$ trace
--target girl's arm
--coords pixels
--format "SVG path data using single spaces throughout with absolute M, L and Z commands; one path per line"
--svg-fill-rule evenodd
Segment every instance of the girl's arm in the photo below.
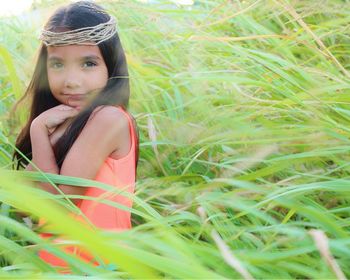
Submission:
M 107 106 L 98 111 L 87 123 L 82 131 L 67 154 L 62 166 L 61 170 L 58 169 L 52 148 L 50 144 L 48 133 L 48 129 L 39 122 L 33 122 L 31 127 L 32 143 L 32 160 L 42 171 L 50 173 L 89 179 L 94 179 L 103 162 L 120 144 L 118 140 L 123 139 L 122 136 L 129 134 L 129 128 L 128 121 L 124 114 L 118 109 L 112 106 Z M 75 194 L 80 195 L 84 194 L 86 188 L 66 185 L 57 185 L 65 194 Z M 42 188 L 55 194 L 59 193 L 48 183 L 42 183 Z
M 46 126 L 40 122 L 36 122 L 34 120 L 31 126 L 30 131 L 32 147 L 32 161 L 42 172 L 54 174 L 60 174 L 53 150 L 49 135 L 49 132 Z M 61 185 L 56 185 L 61 191 L 67 195 L 73 194 L 74 195 L 83 195 L 85 188 L 75 186 Z M 60 194 L 58 190 L 50 183 L 45 183 L 41 182 L 36 185 L 44 190 L 54 194 Z M 79 199 L 72 199 L 72 202 L 76 204 L 79 202 Z M 35 171 L 36 169 L 28 165 L 31 170 Z
M 53 143 L 48 131 L 59 128 L 65 122 L 78 113 L 78 111 L 68 106 L 63 105 L 59 105 L 44 112 L 31 122 L 30 135 L 32 147 L 32 161 L 42 172 L 56 174 L 60 174 L 52 147 Z M 64 186 L 58 184 L 58 186 L 65 194 L 82 194 L 82 188 L 69 186 L 70 187 L 63 190 Z M 56 194 L 60 193 L 56 188 L 49 183 L 43 183 L 41 182 L 36 185 L 46 191 Z M 31 171 L 36 171 L 36 168 L 30 164 L 25 169 Z
M 57 174 L 59 173 L 59 169 L 57 165 L 54 153 L 51 144 L 49 137 L 49 132 L 45 125 L 41 123 L 34 120 L 30 128 L 30 134 L 32 146 L 32 161 L 44 172 L 52 173 Z
M 55 157 L 50 141 L 47 127 L 43 124 L 35 120 L 31 123 L 30 131 L 30 135 L 32 147 L 32 162 L 43 172 L 55 174 L 59 174 L 59 169 L 57 165 Z M 58 191 L 49 183 L 39 183 L 39 187 L 54 194 Z M 36 170 L 33 167 L 32 170 Z

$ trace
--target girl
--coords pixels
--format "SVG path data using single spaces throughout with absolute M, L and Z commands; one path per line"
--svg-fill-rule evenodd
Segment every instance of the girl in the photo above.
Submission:
M 135 121 L 127 111 L 130 91 L 126 58 L 117 33 L 115 19 L 100 6 L 89 1 L 81 1 L 70 4 L 59 9 L 50 17 L 40 36 L 42 42 L 33 76 L 22 100 L 29 98 L 31 103 L 30 114 L 28 121 L 17 138 L 16 147 L 42 171 L 50 173 L 96 180 L 134 193 L 138 157 L 138 134 Z M 98 228 L 120 231 L 131 228 L 130 212 L 121 210 L 92 200 L 77 200 L 72 200 L 86 217 Z M 66 194 L 82 195 L 97 197 L 102 195 L 106 199 L 106 194 L 100 189 L 92 187 L 86 188 L 58 184 L 58 188 Z M 65 266 L 64 261 L 42 250 L 39 254 L 42 259 L 54 265 Z M 17 150 L 13 156 L 17 163 L 16 169 L 23 167 L 30 171 L 37 171 L 32 164 L 26 165 L 26 161 Z M 107 198 L 128 207 L 132 207 L 132 201 L 123 196 L 111 194 Z M 57 195 L 57 190 L 48 183 L 39 183 L 39 187 Z M 90 261 L 90 256 L 84 258 Z

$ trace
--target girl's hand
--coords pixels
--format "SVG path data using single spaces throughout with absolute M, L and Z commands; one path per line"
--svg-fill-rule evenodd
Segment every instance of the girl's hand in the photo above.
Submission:
M 32 123 L 31 126 L 41 126 L 46 128 L 48 132 L 48 135 L 52 134 L 52 133 L 56 128 L 58 126 L 65 122 L 67 120 L 74 117 L 75 116 L 79 113 L 78 109 L 70 106 L 61 104 L 45 111 L 35 118 Z

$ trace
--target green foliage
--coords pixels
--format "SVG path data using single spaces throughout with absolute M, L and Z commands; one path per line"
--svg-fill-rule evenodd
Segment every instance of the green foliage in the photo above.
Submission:
M 71 266 L 73 274 L 82 279 L 87 275 L 103 278 L 136 278 L 155 277 L 178 278 L 219 278 L 294 279 L 298 278 L 327 279 L 350 277 L 350 195 L 349 160 L 350 80 L 349 1 L 305 1 L 259 0 L 255 1 L 200 1 L 189 7 L 177 6 L 172 2 L 147 4 L 131 1 L 105 1 L 104 6 L 118 18 L 119 33 L 127 56 L 132 86 L 130 110 L 136 118 L 140 129 L 140 157 L 137 186 L 132 210 L 133 230 L 121 233 L 110 233 L 86 229 L 68 216 L 66 211 L 78 211 L 61 196 L 55 198 L 32 187 L 31 181 L 47 181 L 82 186 L 111 187 L 86 180 L 36 172 L 10 172 L 13 144 L 27 110 L 24 105 L 16 111 L 17 126 L 7 113 L 30 79 L 35 53 L 39 43 L 36 37 L 39 25 L 16 18 L 0 19 L 0 117 L 0 165 L 0 198 L 3 203 L 0 212 L 0 277 L 50 278 L 63 277 L 36 256 L 38 248 L 45 248 L 67 260 Z M 80 261 L 37 235 L 41 228 L 28 228 L 17 215 L 18 211 L 25 211 L 35 217 L 40 216 L 52 222 L 54 230 L 78 241 L 95 254 L 110 261 L 119 268 L 111 272 L 107 266 L 95 267 Z M 329 253 L 319 248 L 328 239 Z M 43 22 L 48 12 L 38 6 Z M 18 36 L 19 29 L 26 36 L 21 41 Z

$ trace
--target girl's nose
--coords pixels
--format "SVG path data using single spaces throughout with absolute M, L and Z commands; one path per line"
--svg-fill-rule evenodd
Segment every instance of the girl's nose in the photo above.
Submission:
M 72 79 L 71 77 L 66 79 L 65 78 L 64 87 L 72 89 L 78 88 L 80 87 L 80 83 L 75 79 Z
M 64 82 L 64 87 L 72 89 L 79 88 L 81 86 L 81 82 L 79 78 L 77 73 L 73 73 L 76 71 L 67 71 Z

